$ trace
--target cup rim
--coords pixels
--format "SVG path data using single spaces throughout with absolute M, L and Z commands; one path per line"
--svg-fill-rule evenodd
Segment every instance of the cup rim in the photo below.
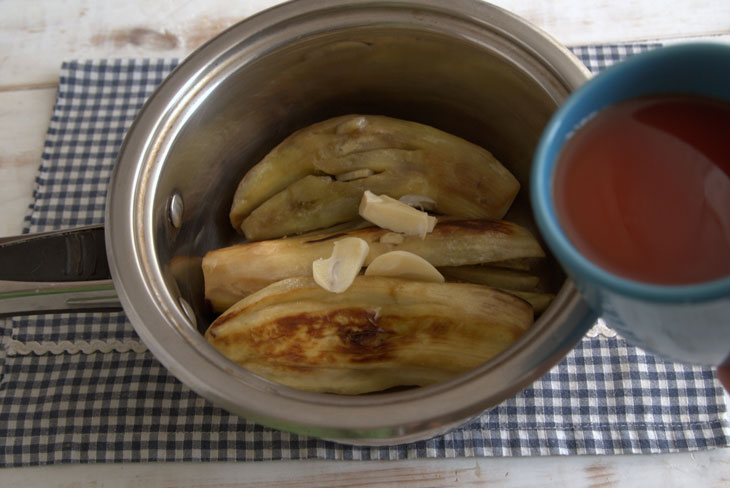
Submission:
M 730 44 L 710 42 L 688 42 L 658 48 L 634 55 L 604 70 L 589 80 L 571 95 L 550 119 L 540 139 L 533 160 L 531 179 L 531 201 L 536 222 L 547 244 L 572 277 L 588 281 L 623 295 L 658 302 L 693 302 L 706 301 L 730 296 L 730 276 L 698 283 L 675 285 L 660 285 L 626 278 L 607 271 L 593 263 L 580 253 L 568 238 L 558 220 L 552 196 L 552 178 L 560 148 L 564 142 L 580 124 L 603 107 L 616 102 L 648 94 L 637 88 L 628 96 L 619 93 L 614 84 L 627 72 L 638 71 L 647 72 L 659 65 L 667 63 L 676 56 L 694 56 L 700 53 L 713 56 L 723 56 L 728 62 L 728 73 L 730 73 Z M 576 116 L 577 112 L 584 113 L 579 107 L 586 104 L 597 106 L 585 116 Z M 606 101 L 596 102 L 595 92 L 611 92 Z M 671 90 L 675 93 L 686 90 Z

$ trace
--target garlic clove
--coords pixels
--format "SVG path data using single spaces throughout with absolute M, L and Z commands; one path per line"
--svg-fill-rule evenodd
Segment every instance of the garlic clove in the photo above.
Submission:
M 354 237 L 348 237 L 334 242 L 333 252 L 329 258 L 321 258 L 314 261 L 312 265 L 313 278 L 318 285 L 331 292 L 340 293 L 346 290 L 353 282 L 355 278 L 359 273 L 369 252 L 369 246 L 365 240 Z
M 417 236 L 424 238 L 426 234 L 432 231 L 436 224 L 437 219 L 404 203 L 385 195 L 377 195 L 365 189 L 359 208 L 360 215 L 365 219 L 382 228 L 408 235 Z
M 445 281 L 444 277 L 436 268 L 423 258 L 413 253 L 405 251 L 392 251 L 383 254 L 375 258 L 365 270 L 365 276 L 382 276 L 421 281 L 441 283 Z

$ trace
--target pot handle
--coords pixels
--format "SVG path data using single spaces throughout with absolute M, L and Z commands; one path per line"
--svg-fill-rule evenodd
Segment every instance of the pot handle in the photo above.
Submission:
M 121 305 L 113 285 L 106 257 L 104 229 L 102 224 L 73 229 L 0 238 L 0 316 L 21 315 L 53 312 L 115 310 L 121 310 Z

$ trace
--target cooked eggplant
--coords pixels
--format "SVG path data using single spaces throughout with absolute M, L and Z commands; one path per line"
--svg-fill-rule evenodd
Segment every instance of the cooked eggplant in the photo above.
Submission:
M 500 289 L 503 291 L 511 294 L 528 302 L 532 307 L 536 315 L 538 315 L 545 311 L 555 297 L 555 295 L 551 293 L 540 292 L 536 291 L 529 291 L 509 289 Z
M 229 216 L 233 227 L 244 233 L 248 240 L 270 239 L 322 229 L 357 218 L 358 204 L 365 189 L 395 198 L 411 195 L 433 202 L 435 213 L 464 218 L 503 218 L 519 189 L 519 182 L 489 151 L 460 138 L 426 125 L 382 116 L 362 115 L 348 115 L 327 120 L 297 131 L 278 145 L 244 176 L 235 193 Z
M 212 251 L 204 256 L 202 264 L 205 282 L 205 295 L 215 311 L 223 311 L 242 298 L 276 281 L 295 276 L 311 276 L 313 261 L 331 256 L 334 241 L 347 237 L 357 237 L 366 241 L 369 247 L 369 253 L 365 265 L 383 253 L 396 250 L 408 251 L 423 258 L 434 266 L 459 266 L 510 260 L 517 258 L 544 258 L 544 252 L 539 244 L 528 230 L 506 220 L 441 220 L 424 239 L 416 236 L 406 236 L 400 242 L 384 238 L 392 233 L 382 228 L 373 227 L 320 236 L 296 237 L 240 244 Z
M 311 277 L 290 278 L 274 283 L 237 303 L 218 318 L 205 333 L 206 339 L 225 356 L 252 372 L 273 381 L 302 390 L 343 394 L 357 394 L 384 390 L 398 385 L 423 386 L 443 381 L 475 367 L 500 353 L 522 335 L 533 323 L 533 310 L 524 300 L 489 287 L 460 283 L 431 283 L 383 277 L 358 276 L 347 290 L 341 293 L 331 293 L 318 286 Z
M 530 273 L 526 271 L 505 268 L 496 266 L 482 265 L 468 265 L 464 266 L 450 266 L 437 268 L 450 281 L 459 281 L 485 285 L 500 288 L 528 291 L 534 290 L 540 280 L 539 276 Z

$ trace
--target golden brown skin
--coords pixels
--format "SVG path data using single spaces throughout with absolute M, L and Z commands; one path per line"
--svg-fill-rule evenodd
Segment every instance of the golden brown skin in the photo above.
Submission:
M 202 265 L 205 282 L 205 295 L 215 311 L 223 311 L 242 298 L 278 280 L 296 276 L 312 276 L 312 261 L 331 255 L 334 241 L 346 237 L 359 237 L 368 243 L 370 251 L 365 263 L 369 264 L 374 258 L 386 252 L 397 250 L 409 251 L 422 257 L 435 266 L 458 266 L 526 258 L 544 258 L 544 251 L 528 230 L 514 223 L 498 220 L 475 219 L 469 220 L 440 221 L 432 232 L 423 239 L 416 237 L 405 237 L 401 244 L 387 243 L 379 240 L 390 231 L 375 227 L 319 236 L 296 237 L 242 244 L 209 252 L 203 259 Z
M 436 202 L 434 211 L 440 214 L 464 218 L 502 218 L 519 190 L 519 182 L 488 151 L 463 139 L 425 125 L 382 116 L 366 115 L 346 115 L 321 122 L 299 130 L 284 140 L 246 174 L 235 192 L 230 212 L 232 226 L 245 234 L 248 240 L 270 239 L 322 229 L 357 218 L 358 203 L 365 190 L 397 198 L 411 194 L 425 196 Z M 361 169 L 371 169 L 372 175 L 350 181 L 337 181 L 336 176 Z
M 366 393 L 403 385 L 422 386 L 443 381 L 477 366 L 504 350 L 525 332 L 533 322 L 533 309 L 526 302 L 512 295 L 480 285 L 449 283 L 429 283 L 381 277 L 359 276 L 346 292 L 335 294 L 322 289 L 306 276 L 279 281 L 240 301 L 217 319 L 205 334 L 206 339 L 225 356 L 254 373 L 285 385 L 303 390 L 344 394 Z

